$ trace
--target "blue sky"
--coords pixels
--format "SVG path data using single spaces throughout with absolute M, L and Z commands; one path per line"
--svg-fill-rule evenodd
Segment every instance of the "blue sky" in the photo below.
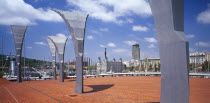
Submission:
M 148 3 L 144 0 L 0 0 L 0 41 L 3 37 L 4 54 L 15 53 L 13 36 L 12 35 L 10 25 L 28 25 L 25 40 L 25 45 L 26 57 L 44 60 L 44 56 L 49 61 L 50 54 L 46 39 L 47 36 L 71 36 L 66 26 L 61 17 L 49 9 L 55 9 L 86 13 L 90 15 L 88 18 L 86 27 L 85 48 L 85 57 L 91 57 L 96 61 L 98 56 L 104 58 L 103 51 L 106 46 L 108 53 L 108 58 L 111 59 L 116 58 L 116 61 L 123 57 L 123 60 L 131 60 L 131 54 L 132 44 L 139 43 L 141 50 L 141 58 L 144 58 L 144 54 L 148 54 L 149 58 L 159 58 L 159 51 L 157 43 L 157 39 L 153 17 Z M 210 0 L 185 0 L 185 32 L 190 44 L 190 52 L 210 52 L 210 43 Z M 65 60 L 74 59 L 74 52 L 71 38 L 69 39 L 66 46 Z M 2 49 L 2 41 L 0 46 Z

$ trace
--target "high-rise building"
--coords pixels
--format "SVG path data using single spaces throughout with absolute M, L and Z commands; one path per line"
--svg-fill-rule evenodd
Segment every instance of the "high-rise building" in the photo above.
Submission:
M 131 66 L 134 66 L 135 67 L 140 65 L 140 51 L 139 44 L 135 44 L 133 45 L 132 46 L 132 55 Z
M 132 45 L 132 59 L 135 60 L 140 60 L 140 51 L 139 44 L 134 44 L 136 45 Z

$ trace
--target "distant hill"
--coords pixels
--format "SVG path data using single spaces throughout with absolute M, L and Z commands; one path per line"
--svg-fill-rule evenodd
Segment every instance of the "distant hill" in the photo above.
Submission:
M 25 66 L 27 67 L 42 68 L 47 68 L 45 69 L 50 68 L 51 64 L 51 62 L 47 61 L 39 60 L 35 59 L 25 58 Z M 4 55 L 0 54 L 0 68 L 2 68 L 2 60 L 3 62 L 4 68 L 10 68 L 10 60 L 12 60 L 12 58 L 8 58 L 9 56 L 8 55 Z M 24 57 L 21 58 L 22 64 L 21 66 L 24 66 Z M 14 57 L 13 61 L 15 59 Z

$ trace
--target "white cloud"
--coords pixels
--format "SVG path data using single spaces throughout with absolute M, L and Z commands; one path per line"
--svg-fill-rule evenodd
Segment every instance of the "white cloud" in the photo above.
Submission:
M 117 49 L 116 49 L 111 50 L 115 53 L 121 53 L 128 52 L 130 50 L 119 48 Z
M 150 48 L 155 48 L 155 45 L 153 44 L 151 44 L 147 47 Z
M 115 48 L 117 49 L 112 49 L 110 53 L 109 51 L 110 56 L 108 56 L 114 58 L 118 57 L 119 59 L 119 57 L 122 58 L 130 58 L 132 56 L 132 52 L 130 50 L 122 48 Z
M 42 45 L 48 45 L 46 43 L 42 42 L 36 42 L 33 44 Z
M 68 37 L 68 39 L 72 39 L 71 35 L 67 36 L 65 34 L 61 33 L 58 33 L 54 36 L 61 37 Z
M 155 51 L 153 50 L 149 50 L 151 51 L 141 51 L 141 59 L 146 58 L 160 58 L 159 55 L 159 50 Z
M 132 29 L 134 31 L 140 31 L 145 32 L 149 30 L 148 28 L 144 26 L 136 25 L 137 26 L 133 26 Z
M 34 0 L 34 2 L 42 2 L 42 0 Z
M 192 34 L 189 34 L 185 36 L 188 38 L 194 38 L 196 36 Z
M 210 23 L 210 7 L 208 7 L 208 9 L 204 11 L 199 14 L 198 13 L 197 20 L 197 21 L 201 23 L 208 24 Z
M 99 32 L 95 30 L 92 30 L 91 33 L 96 34 L 100 33 Z
M 107 46 L 111 47 L 115 47 L 117 46 L 113 43 L 111 42 L 107 44 Z
M 144 38 L 144 40 L 146 40 L 148 42 L 152 43 L 156 43 L 158 41 L 154 38 Z
M 66 35 L 61 33 L 56 34 L 57 37 L 66 37 Z
M 95 38 L 91 35 L 90 35 L 86 37 L 88 38 L 86 39 L 91 40 Z
M 31 49 L 33 48 L 29 46 L 26 48 Z
M 204 47 L 210 47 L 210 44 L 205 42 L 198 42 L 194 44 L 197 46 Z
M 105 22 L 113 22 L 118 23 L 122 23 L 125 21 L 121 18 L 124 17 L 129 16 L 135 14 L 133 15 L 138 15 L 142 17 L 147 17 L 152 15 L 151 10 L 149 5 L 147 1 L 146 3 L 146 0 L 108 0 L 67 0 L 68 5 L 71 6 L 75 6 L 77 7 L 75 11 L 86 12 L 84 13 L 90 14 L 90 17 L 101 20 Z M 111 8 L 113 9 L 110 9 Z
M 124 43 L 131 46 L 132 45 L 137 44 L 137 42 L 132 40 L 133 41 L 124 41 Z
M 0 24 L 7 25 L 23 25 L 36 24 L 36 20 L 48 21 L 52 21 L 59 22 L 63 21 L 61 17 L 53 11 L 52 11 L 49 9 L 45 9 L 39 8 L 37 9 L 32 6 L 31 5 L 24 2 L 24 0 L 0 0 L 0 8 L 1 6 L 0 13 Z
M 133 23 L 135 21 L 132 19 L 127 19 L 126 21 L 129 23 Z
M 107 28 L 100 28 L 100 31 L 109 31 L 109 29 Z
M 103 45 L 99 45 L 100 47 L 104 48 L 107 47 Z
M 196 52 L 195 51 L 195 49 L 193 48 L 189 48 L 190 53 Z

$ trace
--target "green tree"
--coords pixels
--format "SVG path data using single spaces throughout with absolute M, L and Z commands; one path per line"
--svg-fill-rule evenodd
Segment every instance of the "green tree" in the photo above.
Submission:
M 201 71 L 206 72 L 210 69 L 209 66 L 209 64 L 207 60 L 203 62 L 205 63 L 202 64 L 202 68 Z
M 141 66 L 137 65 L 139 66 L 134 67 L 134 71 L 139 71 L 139 67 Z
M 134 66 L 132 66 L 132 68 L 131 66 L 129 70 L 132 71 L 134 70 Z
M 190 71 L 194 71 L 193 70 L 194 63 L 190 63 L 189 66 Z
M 145 71 L 144 65 L 142 63 L 141 67 L 141 71 Z
M 87 66 L 87 69 L 90 70 L 96 70 L 96 67 L 94 66 Z
M 160 71 L 160 68 L 161 64 L 159 63 L 158 62 L 157 71 Z
M 153 69 L 152 64 L 149 64 L 149 66 L 148 71 L 152 71 Z
M 123 70 L 126 70 L 127 68 L 127 67 L 124 63 L 123 65 Z
M 154 64 L 155 72 L 157 72 L 158 68 L 156 63 Z
M 0 78 L 3 78 L 4 74 L 3 72 L 0 72 Z

